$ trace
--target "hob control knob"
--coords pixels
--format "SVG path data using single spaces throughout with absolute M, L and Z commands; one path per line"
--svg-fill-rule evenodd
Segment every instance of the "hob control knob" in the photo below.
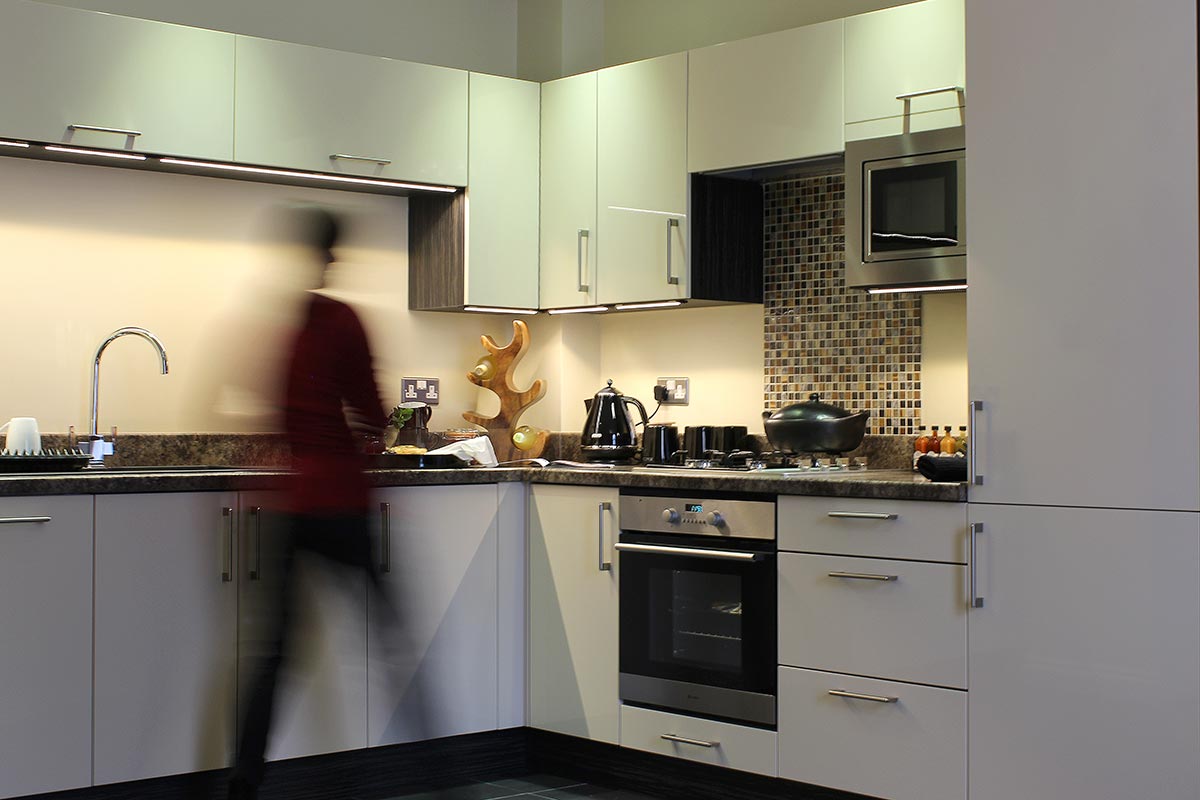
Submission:
M 672 508 L 663 509 L 661 516 L 664 522 L 671 524 L 679 524 L 681 520 L 681 515 L 676 509 Z
M 719 511 L 714 511 L 706 514 L 705 517 L 707 524 L 720 529 L 726 525 L 726 521 Z

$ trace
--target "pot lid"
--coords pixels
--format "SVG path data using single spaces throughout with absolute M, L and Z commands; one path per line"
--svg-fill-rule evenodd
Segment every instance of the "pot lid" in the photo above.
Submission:
M 770 415 L 769 420 L 794 420 L 819 421 L 841 419 L 855 415 L 855 414 L 833 404 L 822 402 L 818 393 L 811 393 L 807 401 L 791 404 Z

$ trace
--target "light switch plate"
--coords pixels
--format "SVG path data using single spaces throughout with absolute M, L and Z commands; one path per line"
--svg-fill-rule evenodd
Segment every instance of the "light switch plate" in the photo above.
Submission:
M 656 384 L 665 387 L 667 391 L 667 398 L 663 401 L 663 405 L 688 405 L 690 397 L 689 390 L 689 379 L 685 377 L 679 377 L 663 378 L 661 377 L 657 379 Z
M 401 381 L 401 402 L 423 402 L 429 405 L 437 405 L 440 399 L 439 386 L 441 381 L 437 378 L 417 378 L 403 377 Z

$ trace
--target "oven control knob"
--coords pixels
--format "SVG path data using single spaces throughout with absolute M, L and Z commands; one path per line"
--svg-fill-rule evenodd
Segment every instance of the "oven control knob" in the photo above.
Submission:
M 671 524 L 679 524 L 681 520 L 681 515 L 676 509 L 672 508 L 663 509 L 661 516 L 664 522 Z
M 726 525 L 726 521 L 722 514 L 718 511 L 715 511 L 705 514 L 705 521 L 710 525 L 717 528 L 721 528 Z

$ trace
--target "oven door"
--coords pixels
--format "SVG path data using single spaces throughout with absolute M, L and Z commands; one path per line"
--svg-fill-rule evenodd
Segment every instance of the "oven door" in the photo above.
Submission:
M 776 648 L 776 559 L 774 542 L 623 532 L 616 546 L 620 553 L 620 690 L 622 701 L 768 726 L 775 724 Z

